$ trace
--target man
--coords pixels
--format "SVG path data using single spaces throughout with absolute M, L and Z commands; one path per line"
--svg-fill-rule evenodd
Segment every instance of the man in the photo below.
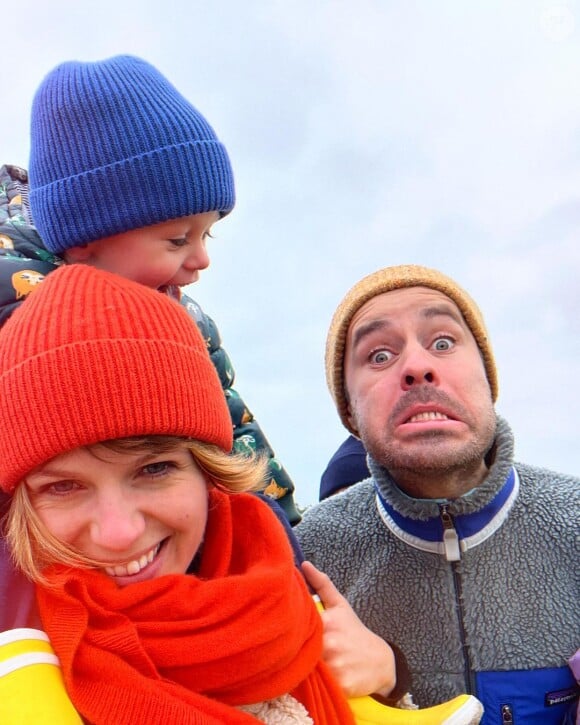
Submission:
M 351 289 L 336 311 L 327 339 L 326 378 L 343 424 L 369 451 L 370 478 L 312 508 L 296 530 L 306 557 L 327 574 L 352 605 L 366 626 L 385 640 L 397 643 L 405 653 L 412 673 L 414 699 L 423 708 L 463 692 L 475 693 L 485 706 L 484 724 L 560 723 L 577 691 L 566 661 L 580 645 L 578 553 L 574 541 L 578 531 L 579 479 L 513 462 L 513 438 L 508 424 L 493 411 L 498 389 L 496 366 L 483 319 L 475 302 L 455 282 L 437 271 L 417 266 L 386 268 L 366 277 Z

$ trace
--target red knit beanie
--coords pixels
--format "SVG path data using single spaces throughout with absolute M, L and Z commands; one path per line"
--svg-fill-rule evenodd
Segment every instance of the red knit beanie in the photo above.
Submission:
M 83 265 L 72 265 L 59 268 L 20 306 L 0 331 L 0 488 L 9 493 L 34 467 L 77 447 L 112 439 L 143 435 L 177 435 L 214 444 L 229 453 L 232 446 L 232 425 L 223 390 L 200 332 L 183 307 L 165 295 L 114 274 Z

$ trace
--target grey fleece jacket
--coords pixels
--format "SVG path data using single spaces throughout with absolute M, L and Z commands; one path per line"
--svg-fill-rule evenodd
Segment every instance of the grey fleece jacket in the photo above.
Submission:
M 414 699 L 423 708 L 467 691 L 478 696 L 485 706 L 484 724 L 512 722 L 516 725 L 559 723 L 574 693 L 573 680 L 565 662 L 580 645 L 578 539 L 580 479 L 513 462 L 513 437 L 506 422 L 498 418 L 494 461 L 483 483 L 456 501 L 412 500 L 398 488 L 386 470 L 368 457 L 372 477 L 311 508 L 295 530 L 306 557 L 328 574 L 370 629 L 402 648 L 412 673 Z

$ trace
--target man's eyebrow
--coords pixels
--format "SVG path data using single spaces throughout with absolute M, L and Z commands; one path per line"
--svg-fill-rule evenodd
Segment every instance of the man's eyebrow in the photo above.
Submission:
M 375 332 L 392 326 L 392 322 L 387 316 L 379 319 L 371 320 L 357 327 L 352 336 L 352 348 L 355 350 L 362 340 Z M 460 312 L 454 306 L 443 303 L 436 305 L 431 305 L 420 310 L 420 316 L 425 319 L 431 319 L 442 316 L 451 318 L 456 323 L 462 325 L 466 324 Z
M 459 324 L 465 324 L 464 320 L 460 312 L 451 305 L 444 304 L 434 305 L 424 308 L 420 312 L 420 316 L 426 319 L 431 319 L 440 316 L 445 316 L 449 317 Z
M 386 318 L 382 318 L 380 319 L 372 320 L 357 327 L 353 335 L 352 342 L 352 347 L 356 348 L 363 339 L 377 330 L 381 330 L 391 325 L 391 321 Z

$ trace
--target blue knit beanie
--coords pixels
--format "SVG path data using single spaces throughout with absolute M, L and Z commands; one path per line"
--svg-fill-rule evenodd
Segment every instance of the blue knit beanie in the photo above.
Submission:
M 30 202 L 33 220 L 47 248 L 56 253 L 116 234 L 180 217 L 211 211 L 227 214 L 234 207 L 235 197 L 233 175 L 227 152 L 206 120 L 175 88 L 163 75 L 147 62 L 133 56 L 118 56 L 101 62 L 67 62 L 54 69 L 42 82 L 33 100 L 31 125 Z

